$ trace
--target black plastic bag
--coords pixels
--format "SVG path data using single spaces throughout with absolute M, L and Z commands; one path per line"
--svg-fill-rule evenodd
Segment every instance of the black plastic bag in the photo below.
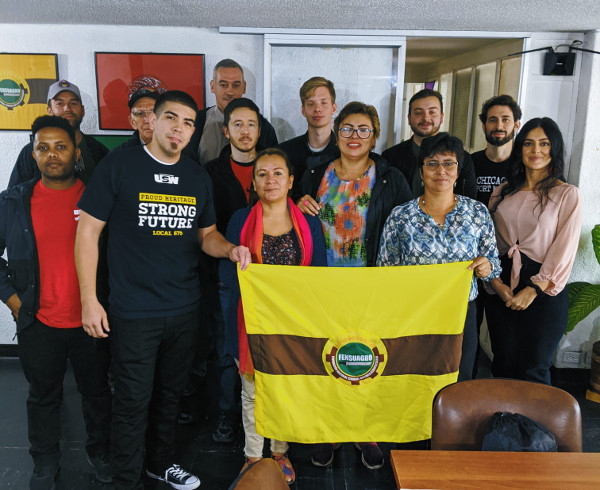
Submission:
M 541 424 L 530 418 L 518 413 L 500 412 L 496 412 L 490 419 L 486 426 L 482 447 L 482 451 L 506 451 L 529 452 L 557 452 L 557 446 L 555 438 L 551 431 Z

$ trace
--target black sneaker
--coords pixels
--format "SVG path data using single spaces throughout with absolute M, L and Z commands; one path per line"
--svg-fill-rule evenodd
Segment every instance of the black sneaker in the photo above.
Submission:
M 362 455 L 361 459 L 364 466 L 371 470 L 379 469 L 383 467 L 384 463 L 384 457 L 382 452 L 377 443 L 373 442 L 369 443 L 355 443 L 355 446 L 360 450 Z
M 218 421 L 217 426 L 212 435 L 213 441 L 220 443 L 230 443 L 234 441 L 236 436 L 237 430 L 239 423 L 236 416 L 234 415 L 221 412 Z
M 320 467 L 326 467 L 332 464 L 334 457 L 334 450 L 336 449 L 336 445 L 332 443 L 320 443 L 314 445 L 311 460 L 313 465 Z
M 185 470 L 176 464 L 174 464 L 166 470 L 162 476 L 154 473 L 147 469 L 146 474 L 151 478 L 166 482 L 168 484 L 173 488 L 180 490 L 192 490 L 198 488 L 201 482 L 199 478 Z
M 58 467 L 54 465 L 35 465 L 33 473 L 30 479 L 30 490 L 55 490 L 56 486 L 55 479 L 58 472 Z
M 108 459 L 105 455 L 100 455 L 92 457 L 86 454 L 86 459 L 90 466 L 94 469 L 95 475 L 96 480 L 101 483 L 112 483 L 112 471 L 110 463 Z

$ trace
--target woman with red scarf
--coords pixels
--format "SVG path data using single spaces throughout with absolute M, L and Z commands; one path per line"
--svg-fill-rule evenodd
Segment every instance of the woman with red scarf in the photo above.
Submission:
M 279 265 L 326 266 L 325 244 L 320 220 L 316 217 L 304 215 L 287 195 L 293 184 L 293 172 L 286 154 L 278 149 L 271 148 L 263 151 L 258 155 L 254 166 L 252 183 L 259 200 L 254 207 L 240 210 L 233 214 L 226 232 L 227 239 L 236 245 L 243 244 L 250 249 L 253 263 L 259 263 Z M 254 370 L 248 347 L 235 264 L 230 265 L 222 261 L 220 265 L 220 278 L 232 292 L 230 303 L 223 306 L 226 334 L 227 349 L 239 362 L 239 368 L 242 381 L 242 415 L 245 434 L 245 464 L 242 471 L 251 463 L 262 459 L 263 437 L 256 433 L 254 414 Z M 287 442 L 271 440 L 271 455 L 281 468 L 288 484 L 295 482 L 295 473 L 287 454 L 288 446 Z

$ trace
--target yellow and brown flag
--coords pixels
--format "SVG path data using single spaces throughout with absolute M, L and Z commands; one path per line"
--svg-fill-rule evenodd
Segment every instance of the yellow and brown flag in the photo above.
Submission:
M 247 270 L 238 272 L 248 338 L 255 371 L 256 394 L 255 413 L 257 431 L 266 437 L 304 443 L 370 441 L 404 442 L 427 439 L 431 437 L 431 410 L 433 398 L 441 388 L 456 381 L 461 351 L 463 329 L 472 274 L 467 268 L 468 262 L 438 265 L 370 268 L 331 268 L 276 266 L 251 264 Z
M 33 122 L 37 117 L 47 114 L 47 97 L 49 86 L 58 80 L 56 54 L 14 54 L 0 53 L 0 130 L 30 130 Z

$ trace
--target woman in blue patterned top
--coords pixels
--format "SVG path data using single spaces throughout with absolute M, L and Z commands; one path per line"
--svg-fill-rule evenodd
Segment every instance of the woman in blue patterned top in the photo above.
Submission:
M 386 221 L 382 234 L 377 262 L 377 266 L 438 264 L 463 261 L 473 261 L 468 268 L 474 271 L 464 329 L 462 351 L 458 380 L 471 379 L 478 340 L 477 336 L 475 299 L 478 293 L 476 278 L 489 281 L 499 276 L 501 271 L 496 244 L 494 226 L 488 211 L 484 205 L 477 201 L 454 193 L 454 189 L 464 154 L 462 141 L 445 133 L 439 133 L 435 136 L 426 138 L 422 142 L 419 157 L 420 174 L 424 185 L 423 195 L 394 209 Z

